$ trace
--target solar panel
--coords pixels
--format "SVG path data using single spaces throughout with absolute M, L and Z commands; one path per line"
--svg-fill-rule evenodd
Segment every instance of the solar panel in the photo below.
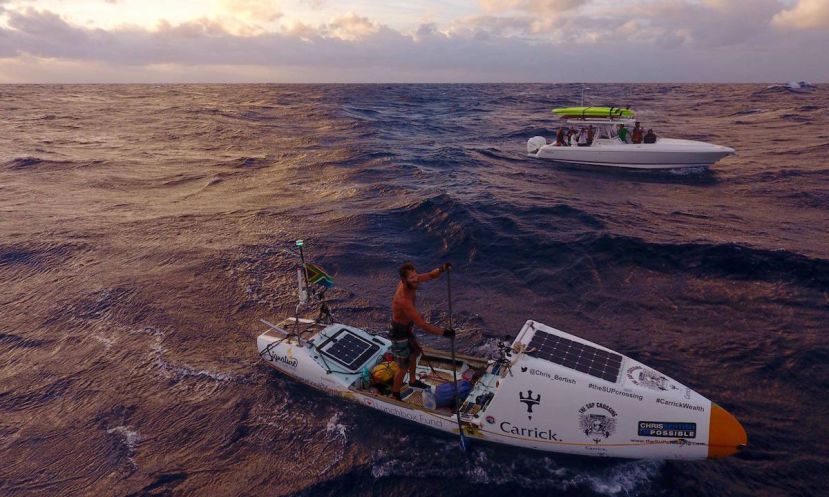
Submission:
M 529 345 L 527 354 L 611 382 L 616 382 L 618 378 L 622 361 L 621 355 L 603 350 L 556 335 L 537 330 Z
M 343 327 L 327 340 L 320 345 L 319 349 L 322 354 L 328 357 L 352 371 L 356 370 L 360 367 L 381 348 L 376 344 L 364 339 Z

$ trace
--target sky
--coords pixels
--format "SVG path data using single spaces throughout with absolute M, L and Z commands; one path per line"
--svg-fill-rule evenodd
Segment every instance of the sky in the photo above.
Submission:
M 829 0 L 417 0 L 413 1 L 319 0 L 0 0 L 0 83 L 215 83 L 260 82 L 288 83 L 515 82 L 783 82 L 794 80 L 829 82 Z

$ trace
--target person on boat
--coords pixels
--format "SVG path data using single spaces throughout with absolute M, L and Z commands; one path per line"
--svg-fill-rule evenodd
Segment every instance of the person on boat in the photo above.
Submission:
M 589 125 L 587 129 L 587 146 L 591 146 L 593 142 L 595 133 L 592 125 Z
M 579 131 L 578 137 L 577 139 L 577 143 L 579 147 L 583 147 L 588 146 L 588 133 L 586 129 L 582 127 Z
M 409 387 L 427 389 L 429 385 L 415 378 L 418 357 L 422 354 L 422 349 L 416 339 L 414 332 L 415 326 L 428 333 L 451 338 L 456 334 L 452 328 L 441 328 L 426 322 L 418 312 L 416 308 L 416 291 L 420 283 L 436 279 L 442 274 L 451 268 L 451 264 L 445 263 L 438 268 L 424 274 L 418 274 L 412 262 L 406 262 L 399 269 L 400 280 L 392 301 L 392 320 L 389 335 L 392 342 L 391 349 L 395 360 L 400 367 L 393 380 L 392 395 L 396 400 L 401 400 L 400 393 L 404 376 L 408 370 L 409 376 Z
M 624 124 L 620 124 L 619 126 L 617 135 L 621 142 L 624 143 L 628 143 L 629 136 L 629 132 L 625 126 Z
M 631 140 L 633 144 L 641 144 L 643 140 L 643 131 L 641 127 L 639 122 L 637 121 L 631 133 Z
M 563 127 L 559 127 L 556 136 L 556 141 L 555 145 L 558 146 L 564 146 L 565 144 L 565 128 Z
M 644 137 L 643 140 L 645 144 L 652 144 L 656 143 L 657 139 L 657 137 L 653 131 L 652 129 L 648 129 L 647 132 Z

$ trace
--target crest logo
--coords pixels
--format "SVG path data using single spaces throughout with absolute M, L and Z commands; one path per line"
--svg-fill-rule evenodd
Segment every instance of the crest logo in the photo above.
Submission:
M 540 393 L 534 396 L 532 390 L 528 390 L 526 394 L 519 392 L 519 400 L 527 406 L 528 419 L 532 420 L 532 408 L 535 406 L 540 404 L 541 397 Z
M 579 416 L 580 428 L 588 438 L 592 440 L 597 444 L 613 435 L 616 429 L 616 418 L 617 414 L 613 408 L 603 403 L 588 403 L 579 410 Z
M 635 385 L 652 390 L 666 391 L 671 390 L 675 390 L 678 388 L 670 382 L 666 377 L 642 366 L 633 366 L 626 371 L 627 378 Z

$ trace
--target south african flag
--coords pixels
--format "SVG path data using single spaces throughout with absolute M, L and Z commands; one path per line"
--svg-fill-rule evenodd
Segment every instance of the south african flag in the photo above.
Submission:
M 333 278 L 328 274 L 318 265 L 311 263 L 305 263 L 305 269 L 309 284 L 317 284 L 331 289 L 334 285 Z

